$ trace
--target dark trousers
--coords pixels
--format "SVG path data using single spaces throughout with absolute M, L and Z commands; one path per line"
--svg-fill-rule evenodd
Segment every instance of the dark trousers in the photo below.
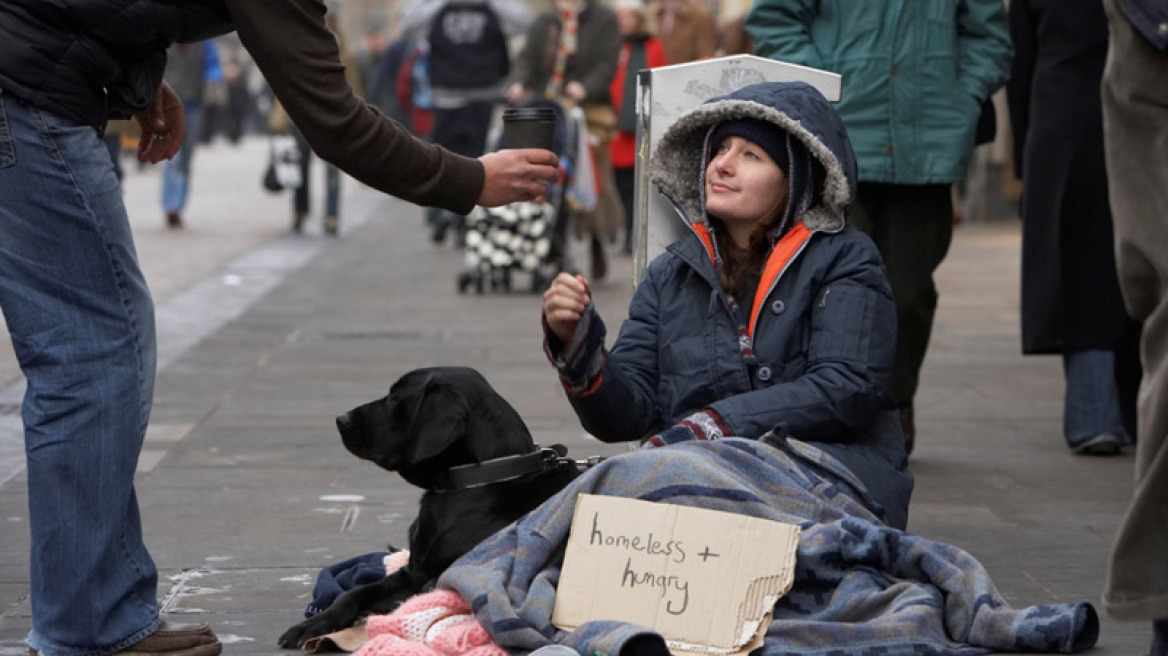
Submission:
M 472 102 L 463 107 L 454 109 L 434 109 L 433 139 L 435 143 L 453 152 L 468 157 L 476 158 L 486 153 L 486 142 L 493 111 L 493 104 L 489 102 Z
M 298 131 L 294 133 L 299 143 L 301 156 L 300 164 L 302 184 L 295 189 L 293 196 L 293 212 L 298 215 L 307 215 L 311 210 L 311 176 L 313 153 L 312 148 Z M 333 164 L 325 162 L 326 192 L 325 213 L 327 217 L 339 217 L 340 189 L 340 170 Z
M 625 212 L 625 235 L 623 248 L 625 252 L 631 252 L 633 231 L 635 183 L 636 185 L 635 167 L 619 168 L 613 168 L 614 174 L 618 192 Z
M 889 388 L 900 407 L 910 406 L 918 386 L 920 369 L 925 358 L 939 296 L 932 276 L 947 253 L 952 239 L 954 217 L 950 185 L 906 185 L 875 183 L 860 183 L 857 201 L 849 218 L 852 224 L 872 237 L 882 255 L 891 283 L 898 315 L 898 346 Z

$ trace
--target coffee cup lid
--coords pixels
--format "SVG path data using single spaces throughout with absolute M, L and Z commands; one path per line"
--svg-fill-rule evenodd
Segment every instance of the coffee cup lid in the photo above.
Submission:
M 502 118 L 505 121 L 513 120 L 534 121 L 556 121 L 556 114 L 554 110 L 549 108 L 508 108 L 503 111 Z

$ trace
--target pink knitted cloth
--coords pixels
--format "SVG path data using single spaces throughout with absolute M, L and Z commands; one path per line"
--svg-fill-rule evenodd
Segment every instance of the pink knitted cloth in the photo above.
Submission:
M 466 603 L 455 591 L 436 590 L 411 597 L 391 614 L 370 616 L 365 624 L 369 639 L 354 656 L 509 656 L 505 650 L 492 642 L 488 633 L 474 617 Z

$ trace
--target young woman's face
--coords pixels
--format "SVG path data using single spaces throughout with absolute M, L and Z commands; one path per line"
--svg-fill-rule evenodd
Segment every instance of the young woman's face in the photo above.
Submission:
M 707 212 L 722 221 L 740 247 L 746 244 L 737 237 L 741 234 L 747 237 L 760 225 L 769 225 L 785 207 L 787 200 L 787 181 L 784 173 L 762 148 L 753 142 L 739 136 L 731 136 L 722 141 L 706 169 L 705 191 Z

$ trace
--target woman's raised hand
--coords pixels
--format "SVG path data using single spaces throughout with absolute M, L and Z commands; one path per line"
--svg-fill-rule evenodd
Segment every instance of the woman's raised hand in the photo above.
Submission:
M 567 344 L 571 339 L 581 318 L 591 299 L 590 288 L 587 279 L 580 275 L 573 275 L 561 272 L 555 278 L 544 295 L 543 314 L 551 331 L 562 343 Z

